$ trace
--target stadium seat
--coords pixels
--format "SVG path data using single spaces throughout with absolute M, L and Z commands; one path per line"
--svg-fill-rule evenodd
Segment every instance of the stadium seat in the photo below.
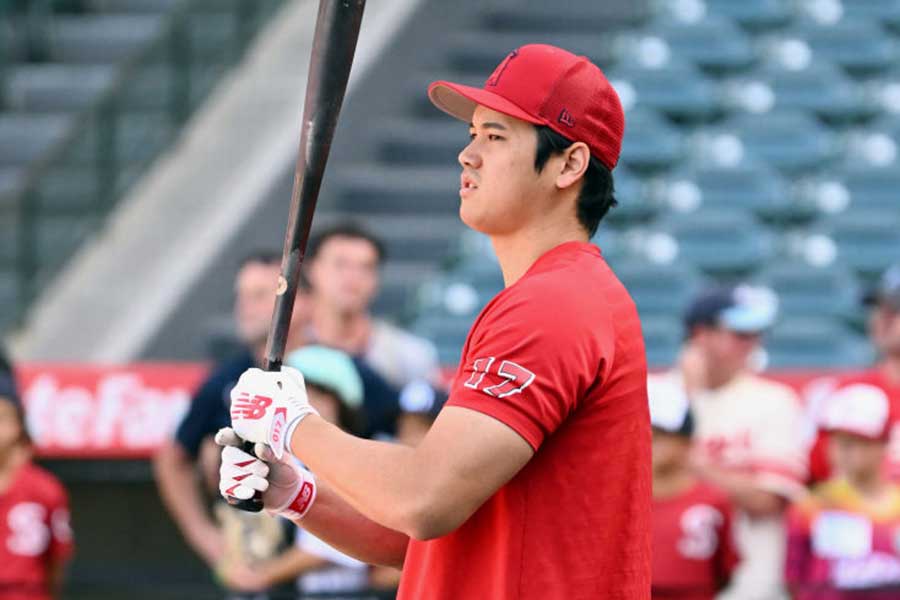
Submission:
M 859 166 L 851 166 L 835 172 L 828 171 L 818 180 L 811 184 L 809 193 L 812 199 L 824 214 L 843 212 L 848 209 L 866 209 L 881 210 L 889 214 L 900 214 L 900 204 L 897 193 L 900 188 L 900 172 L 893 166 L 881 167 Z
M 681 132 L 652 110 L 634 110 L 626 113 L 626 130 L 622 145 L 620 161 L 633 170 L 644 172 L 670 168 L 684 156 L 684 141 Z
M 38 113 L 56 113 L 80 110 L 90 106 L 112 82 L 113 71 L 109 66 L 96 65 L 32 64 L 18 66 L 8 69 L 6 80 L 6 90 L 3 96 L 5 106 L 10 110 Z
M 688 121 L 707 121 L 716 117 L 722 112 L 716 87 L 707 78 L 693 68 L 680 66 L 676 64 L 658 69 L 627 65 L 611 70 L 608 74 L 608 78 L 618 92 L 626 109 L 635 108 L 648 108 L 658 110 L 673 118 Z
M 874 359 L 874 352 L 863 338 L 830 319 L 793 318 L 784 320 L 775 326 L 764 338 L 764 344 L 769 361 L 769 367 L 774 370 L 811 368 L 828 369 L 848 369 L 869 367 Z
M 750 112 L 764 114 L 773 109 L 799 110 L 813 112 L 821 118 L 833 122 L 844 122 L 867 117 L 875 114 L 876 108 L 863 93 L 861 88 L 836 68 L 826 63 L 814 63 L 805 69 L 795 70 L 770 66 L 733 80 L 726 85 L 726 96 L 730 104 Z
M 657 206 L 648 196 L 645 191 L 643 182 L 624 166 L 617 166 L 614 172 L 615 197 L 618 202 L 617 206 L 611 209 L 603 220 L 616 227 L 628 226 L 647 221 L 657 213 Z
M 432 341 L 437 346 L 439 362 L 444 365 L 455 365 L 460 362 L 462 349 L 466 338 L 473 323 L 473 319 L 469 316 L 459 317 L 447 314 L 432 313 L 424 315 L 413 322 L 412 329 L 414 333 Z
M 742 276 L 756 269 L 774 256 L 773 240 L 769 231 L 757 225 L 751 214 L 732 209 L 720 211 L 702 211 L 690 214 L 670 215 L 657 222 L 655 231 L 669 236 L 676 242 L 677 260 L 694 266 L 712 275 L 726 277 Z
M 477 76 L 483 81 L 494 70 L 500 59 L 508 54 L 510 50 L 524 44 L 521 32 L 501 33 L 493 33 L 486 35 L 481 30 L 452 35 L 449 40 L 449 48 L 446 53 L 446 68 L 464 75 Z M 570 32 L 560 33 L 530 38 L 527 43 L 551 43 L 576 54 L 586 56 L 598 64 L 606 64 L 611 60 L 611 43 L 604 42 L 604 37 L 598 36 L 597 32 L 574 33 Z
M 790 22 L 792 16 L 791 9 L 786 0 L 705 0 L 706 9 L 708 14 L 714 17 L 731 19 L 747 30 L 753 32 L 766 30 L 783 26 Z
M 704 280 L 700 273 L 686 264 L 678 263 L 667 265 L 660 265 L 632 259 L 618 262 L 613 268 L 620 281 L 625 285 L 635 302 L 642 317 L 656 315 L 662 316 L 679 314 L 689 302 L 702 284 Z
M 23 165 L 38 158 L 55 145 L 62 141 L 70 124 L 70 119 L 65 115 L 28 115 L 5 113 L 0 113 L 0 167 Z
M 718 133 L 732 134 L 740 140 L 748 158 L 755 158 L 767 162 L 779 170 L 791 173 L 823 168 L 836 157 L 839 149 L 835 135 L 806 113 L 793 111 L 774 111 L 762 117 L 746 114 L 733 116 L 716 129 Z
M 400 119 L 388 121 L 377 127 L 375 133 L 380 142 L 378 146 L 378 156 L 380 160 L 403 166 L 435 166 L 439 167 L 456 166 L 459 152 L 468 144 L 467 129 L 463 123 L 448 118 L 443 120 L 423 119 Z
M 806 23 L 793 27 L 784 34 L 785 39 L 796 39 L 803 40 L 809 45 L 815 57 L 838 65 L 851 73 L 861 75 L 881 72 L 891 67 L 897 61 L 893 41 L 877 24 L 869 20 L 845 18 L 833 24 Z
M 119 62 L 132 55 L 140 48 L 159 36 L 162 31 L 162 18 L 157 15 L 80 15 L 76 16 L 56 16 L 49 25 L 48 56 L 53 62 L 92 64 L 107 64 Z
M 19 292 L 15 272 L 11 270 L 4 269 L 0 269 L 0 306 L 5 307 L 0 312 L 0 331 L 7 331 L 14 323 L 17 312 L 11 308 L 18 305 L 19 301 Z
M 675 211 L 688 213 L 705 209 L 722 210 L 740 209 L 754 213 L 763 219 L 776 220 L 794 220 L 808 218 L 816 212 L 812 205 L 802 205 L 794 198 L 788 181 L 775 170 L 760 163 L 745 162 L 732 167 L 711 165 L 695 167 L 672 173 L 663 180 L 660 186 L 663 201 Z
M 868 19 L 880 23 L 884 26 L 896 30 L 900 29 L 900 1 L 896 0 L 843 0 L 840 5 L 843 13 L 843 17 L 853 19 Z
M 837 260 L 849 266 L 867 278 L 875 278 L 900 258 L 900 215 L 877 210 L 848 211 L 825 219 L 813 231 L 823 234 L 834 242 Z
M 641 323 L 648 366 L 652 368 L 659 368 L 671 366 L 677 358 L 683 338 L 684 332 L 679 319 L 673 316 L 665 317 L 642 316 Z
M 458 213 L 460 172 L 459 166 L 449 165 L 439 168 L 431 167 L 387 168 L 380 166 L 357 166 L 336 171 L 333 180 L 337 188 L 335 195 L 335 207 L 350 214 L 367 212 L 376 214 L 421 213 L 452 215 Z
M 645 30 L 646 35 L 657 36 L 666 41 L 675 55 L 685 58 L 699 67 L 713 73 L 723 73 L 739 71 L 748 67 L 755 62 L 756 56 L 749 39 L 744 32 L 734 25 L 730 19 L 711 17 L 700 21 L 688 23 L 666 19 L 658 25 L 652 26 Z
M 754 276 L 754 282 L 766 286 L 775 291 L 779 299 L 779 310 L 785 320 L 790 320 L 796 317 L 830 317 L 836 320 L 850 318 L 854 312 L 858 312 L 861 290 L 855 275 L 848 269 L 839 265 L 818 267 L 802 262 L 777 262 L 766 267 Z
M 482 21 L 487 28 L 495 32 L 509 32 L 535 34 L 544 34 L 550 32 L 554 34 L 580 32 L 596 35 L 611 28 L 615 29 L 625 24 L 636 23 L 646 17 L 647 8 L 646 3 L 640 2 L 632 3 L 632 11 L 623 11 L 622 7 L 592 0 L 570 0 L 566 6 L 566 10 L 559 10 L 559 6 L 540 0 L 525 2 L 519 1 L 505 5 L 490 2 L 481 16 Z

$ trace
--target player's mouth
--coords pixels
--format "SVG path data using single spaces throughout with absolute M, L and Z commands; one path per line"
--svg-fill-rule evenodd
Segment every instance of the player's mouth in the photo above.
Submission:
M 478 187 L 474 180 L 466 175 L 462 174 L 460 180 L 460 196 L 463 197 L 467 196 L 473 193 Z

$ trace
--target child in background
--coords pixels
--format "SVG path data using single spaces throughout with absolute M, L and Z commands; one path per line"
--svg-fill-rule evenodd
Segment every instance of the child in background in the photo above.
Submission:
M 397 442 L 416 447 L 431 427 L 447 399 L 447 393 L 435 387 L 425 380 L 414 380 L 403 388 L 399 397 L 400 411 L 397 421 Z
M 890 402 L 884 390 L 868 384 L 856 383 L 841 388 L 825 401 L 822 416 L 823 429 L 829 433 L 828 447 L 833 475 L 806 498 L 794 504 L 788 512 L 788 540 L 785 578 L 795 600 L 886 600 L 900 598 L 900 487 L 887 478 L 884 469 L 890 420 Z
M 712 600 L 718 591 L 726 587 L 739 560 L 732 538 L 732 506 L 726 494 L 698 480 L 691 468 L 690 461 L 693 420 L 686 397 L 671 390 L 668 386 L 655 386 L 651 378 L 648 388 L 653 438 L 652 447 L 653 491 L 653 545 L 652 600 Z
M 0 597 L 4 600 L 51 600 L 59 597 L 65 566 L 72 553 L 72 542 L 67 495 L 61 483 L 51 474 L 31 462 L 31 443 L 26 431 L 23 411 L 12 377 L 0 373 Z

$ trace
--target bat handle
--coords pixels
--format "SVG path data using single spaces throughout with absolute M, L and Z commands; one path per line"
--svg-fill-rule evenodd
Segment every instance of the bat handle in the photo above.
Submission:
M 232 507 L 249 512 L 260 512 L 263 508 L 262 493 L 257 491 L 252 498 L 246 499 L 241 499 L 229 496 L 225 499 Z M 255 456 L 254 447 L 254 443 L 247 441 L 243 441 L 241 448 L 244 452 Z

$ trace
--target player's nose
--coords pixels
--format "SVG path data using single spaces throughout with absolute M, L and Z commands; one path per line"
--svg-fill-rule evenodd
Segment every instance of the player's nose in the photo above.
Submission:
M 462 167 L 475 169 L 480 166 L 481 162 L 479 153 L 474 148 L 474 140 L 464 147 L 458 156 L 458 161 Z

